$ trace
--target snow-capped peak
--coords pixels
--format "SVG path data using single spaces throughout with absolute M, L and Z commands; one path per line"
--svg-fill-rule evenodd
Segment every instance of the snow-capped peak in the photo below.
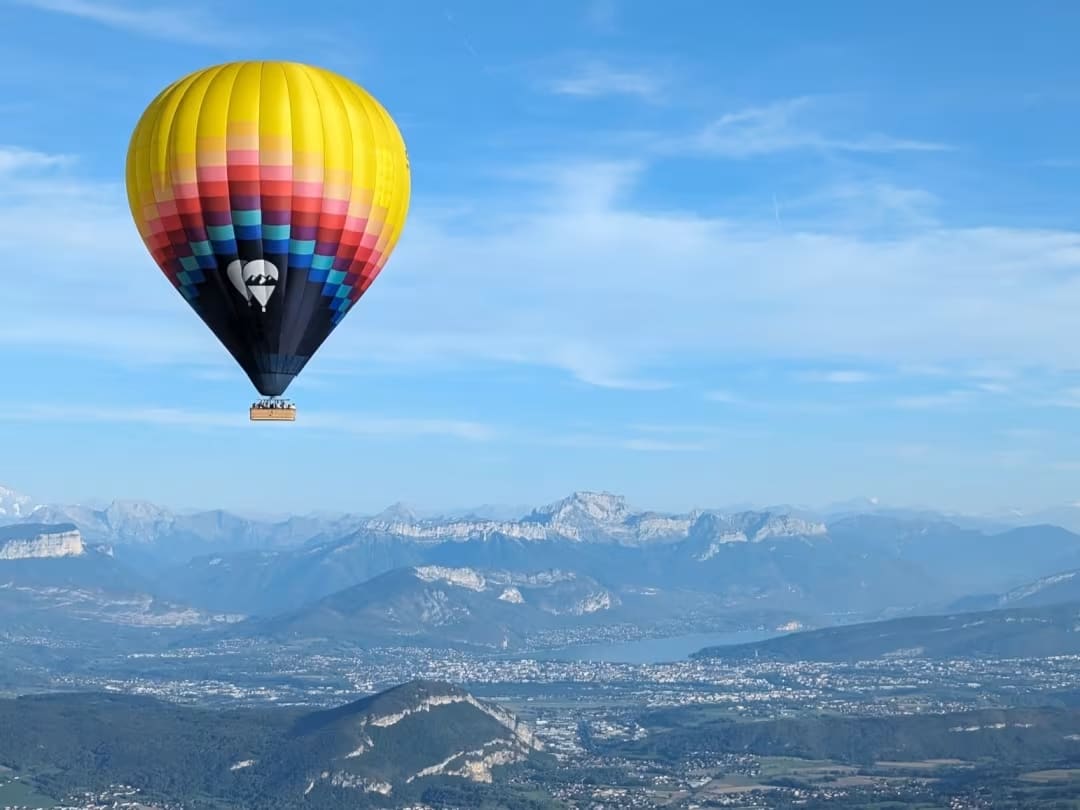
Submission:
M 622 496 L 606 492 L 579 491 L 564 499 L 534 511 L 523 519 L 523 525 L 542 526 L 559 536 L 580 541 L 598 539 L 596 535 L 603 535 L 609 538 L 624 535 L 627 539 L 638 532 L 628 524 L 633 514 Z
M 586 521 L 591 523 L 608 524 L 621 522 L 630 514 L 625 498 L 611 493 L 601 492 L 579 491 L 562 500 L 536 510 L 532 518 L 553 524 L 574 524 Z

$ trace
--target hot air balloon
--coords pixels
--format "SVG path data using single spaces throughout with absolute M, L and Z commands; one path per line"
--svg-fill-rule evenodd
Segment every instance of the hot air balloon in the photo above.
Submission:
M 251 407 L 252 420 L 295 420 L 295 407 L 279 398 L 384 267 L 402 232 L 410 200 L 410 167 L 403 138 L 387 111 L 367 91 L 344 77 L 317 67 L 286 61 L 240 61 L 195 71 L 167 87 L 150 103 L 135 127 L 127 154 L 126 179 L 130 209 L 140 235 L 159 268 L 239 364 L 264 399 Z

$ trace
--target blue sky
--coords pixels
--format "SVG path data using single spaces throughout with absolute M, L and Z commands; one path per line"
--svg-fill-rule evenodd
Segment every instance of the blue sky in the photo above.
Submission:
M 85 0 L 8 0 L 0 6 L 0 240 L 2 244 L 0 480 L 45 500 L 142 497 L 175 506 L 368 510 L 399 499 L 434 508 L 489 502 L 542 502 L 582 487 L 622 492 L 641 505 L 675 509 L 747 501 L 819 503 L 863 493 L 894 502 L 977 510 L 1080 499 L 1080 126 L 1080 7 L 1070 3 L 822 3 L 600 0 L 530 3 L 317 0 L 163 4 Z M 162 87 L 192 69 L 238 58 L 296 58 L 340 71 L 375 93 L 397 119 L 410 148 L 414 201 L 404 236 L 383 274 L 289 390 L 300 409 L 296 425 L 252 425 L 245 420 L 252 387 L 151 261 L 129 218 L 122 183 L 127 139 L 142 109 Z

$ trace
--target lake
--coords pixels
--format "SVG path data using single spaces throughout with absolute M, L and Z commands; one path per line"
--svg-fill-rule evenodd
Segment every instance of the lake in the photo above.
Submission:
M 691 654 L 705 647 L 755 642 L 781 635 L 778 631 L 749 631 L 737 631 L 689 634 L 664 638 L 654 638 L 620 642 L 590 644 L 532 653 L 529 657 L 537 660 L 560 661 L 597 661 L 636 664 L 651 664 L 684 660 Z

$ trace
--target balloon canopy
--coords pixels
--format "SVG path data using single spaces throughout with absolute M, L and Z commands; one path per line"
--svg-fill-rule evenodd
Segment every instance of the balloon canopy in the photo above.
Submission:
M 166 88 L 151 102 L 137 124 L 128 150 L 126 175 L 129 204 L 140 235 L 161 270 L 241 366 L 262 396 L 279 397 L 383 268 L 402 232 L 410 200 L 410 168 L 404 140 L 390 115 L 368 92 L 349 80 L 327 70 L 293 62 L 247 61 L 213 66 L 188 75 Z

